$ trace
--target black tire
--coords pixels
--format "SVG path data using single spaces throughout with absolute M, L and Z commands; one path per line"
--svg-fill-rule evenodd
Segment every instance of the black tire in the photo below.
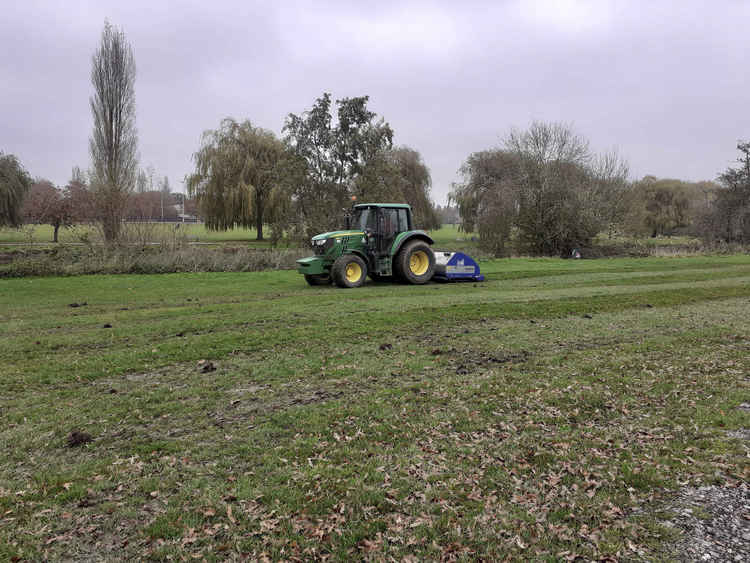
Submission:
M 331 281 L 331 276 L 328 274 L 305 274 L 304 276 L 307 283 L 311 286 L 317 286 L 330 285 Z
M 415 240 L 407 242 L 397 255 L 394 261 L 394 269 L 397 275 L 402 281 L 412 284 L 424 284 L 430 281 L 434 275 L 435 267 L 435 256 L 433 251 L 427 243 L 421 240 Z
M 367 267 L 364 261 L 356 254 L 345 254 L 336 259 L 331 270 L 334 283 L 339 287 L 344 288 L 348 288 L 359 287 L 363 285 L 367 276 Z

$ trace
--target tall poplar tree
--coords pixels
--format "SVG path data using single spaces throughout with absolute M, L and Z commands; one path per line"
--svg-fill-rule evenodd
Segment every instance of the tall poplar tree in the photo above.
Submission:
M 105 22 L 99 47 L 93 55 L 91 77 L 94 93 L 90 100 L 94 124 L 89 146 L 92 163 L 91 178 L 91 187 L 95 196 L 96 213 L 107 242 L 115 242 L 119 235 L 128 197 L 134 188 L 137 171 L 137 135 L 135 119 L 135 87 L 136 68 L 133 53 L 124 33 Z

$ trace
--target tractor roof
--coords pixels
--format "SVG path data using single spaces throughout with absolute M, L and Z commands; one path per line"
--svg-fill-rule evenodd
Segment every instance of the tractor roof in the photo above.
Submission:
M 402 203 L 364 203 L 355 205 L 355 208 L 373 207 L 388 208 L 401 208 L 410 209 L 410 205 Z

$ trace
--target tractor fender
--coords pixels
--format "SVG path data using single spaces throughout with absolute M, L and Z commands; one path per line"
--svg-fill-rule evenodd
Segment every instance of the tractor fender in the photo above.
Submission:
M 374 259 L 368 256 L 366 252 L 358 249 L 348 249 L 341 255 L 350 254 L 354 254 L 360 257 L 364 262 L 367 266 L 368 271 L 373 271 L 376 267 Z
M 370 261 L 366 254 L 362 251 L 357 249 L 346 249 L 342 254 L 342 255 L 349 254 L 354 254 L 360 257 L 368 266 L 369 268 L 370 262 Z
M 422 240 L 430 245 L 434 244 L 434 241 L 426 232 L 419 230 L 409 231 L 401 233 L 397 236 L 391 248 L 390 256 L 395 257 L 403 245 L 410 241 L 415 239 Z

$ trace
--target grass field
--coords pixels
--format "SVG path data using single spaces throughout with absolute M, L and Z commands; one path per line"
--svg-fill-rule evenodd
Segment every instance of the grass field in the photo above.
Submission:
M 560 560 L 580 558 L 665 559 L 676 531 L 664 525 L 660 501 L 682 487 L 710 484 L 730 485 L 748 478 L 748 444 L 727 431 L 749 427 L 748 413 L 737 407 L 750 398 L 750 256 L 580 261 L 533 259 L 482 262 L 487 283 L 414 286 L 369 283 L 361 289 L 311 288 L 294 272 L 0 279 L 0 448 L 0 560 L 240 558 L 364 560 L 485 559 Z M 83 443 L 70 448 L 71 431 Z

